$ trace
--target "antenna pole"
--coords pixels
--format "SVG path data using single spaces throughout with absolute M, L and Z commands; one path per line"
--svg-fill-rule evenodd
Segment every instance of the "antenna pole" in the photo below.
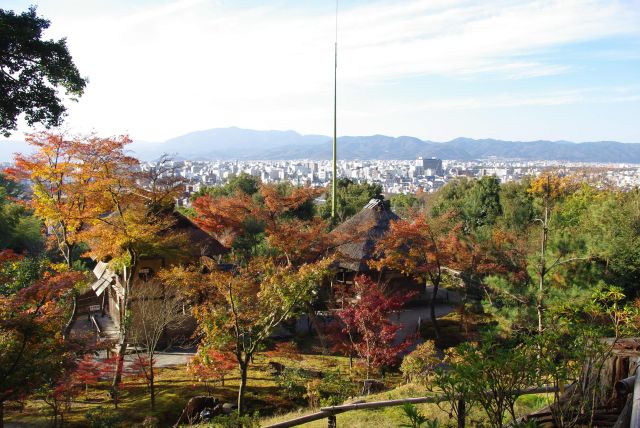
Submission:
M 334 57 L 334 106 L 333 117 L 334 121 L 333 125 L 333 152 L 332 175 L 332 188 L 331 197 L 332 195 L 331 204 L 331 216 L 334 221 L 336 216 L 337 184 L 337 41 L 338 19 L 338 0 L 336 0 L 335 32 Z

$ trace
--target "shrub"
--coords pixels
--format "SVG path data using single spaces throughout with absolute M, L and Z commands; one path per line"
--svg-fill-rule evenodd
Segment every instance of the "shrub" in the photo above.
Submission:
M 355 395 L 356 391 L 354 385 L 348 377 L 338 371 L 325 373 L 320 385 L 320 404 L 323 406 L 329 406 L 341 404 L 351 396 Z
M 310 408 L 317 409 L 320 405 L 321 385 L 322 381 L 319 379 L 313 379 L 306 383 L 306 390 L 305 397 L 307 398 L 308 402 Z
M 111 410 L 100 407 L 90 410 L 85 413 L 85 418 L 87 419 L 89 428 L 112 428 L 116 427 L 120 420 L 120 416 L 118 414 Z
M 399 427 L 414 428 L 438 428 L 438 419 L 432 420 L 427 418 L 418 410 L 416 406 L 410 403 L 405 403 L 403 406 L 403 410 L 406 416 L 409 420 L 409 424 L 403 424 Z
M 400 367 L 400 369 L 404 376 L 407 382 L 416 382 L 425 383 L 430 376 L 432 375 L 435 368 L 440 362 L 436 351 L 435 342 L 430 340 L 418 345 L 415 350 L 405 356 Z
M 280 375 L 276 376 L 276 382 L 290 400 L 297 400 L 302 399 L 305 395 L 306 390 L 305 385 L 309 380 L 309 376 L 303 371 L 299 369 L 285 368 Z
M 321 379 L 313 378 L 309 372 L 303 369 L 299 369 L 285 368 L 281 374 L 275 378 L 279 387 L 283 389 L 288 398 L 292 400 L 297 400 L 306 399 L 311 407 L 326 406 L 341 404 L 348 398 L 354 395 L 356 391 L 354 385 L 348 377 L 338 371 L 330 372 L 326 372 Z
M 151 416 L 146 416 L 144 420 L 143 419 L 142 427 L 145 428 L 159 428 L 159 421 L 157 417 Z
M 238 412 L 235 411 L 229 415 L 222 415 L 215 417 L 211 420 L 211 427 L 222 428 L 260 428 L 260 418 L 257 412 L 252 415 L 247 415 L 239 416 Z

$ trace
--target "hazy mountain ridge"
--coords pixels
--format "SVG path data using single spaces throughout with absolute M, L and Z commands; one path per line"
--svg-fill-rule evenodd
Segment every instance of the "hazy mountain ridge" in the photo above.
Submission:
M 629 144 L 607 141 L 601 142 L 574 143 L 566 141 L 539 141 L 521 142 L 486 139 L 457 138 L 448 142 L 434 142 L 409 136 L 393 137 L 382 135 L 366 136 L 346 136 L 338 138 L 338 158 L 343 159 L 414 159 L 419 156 L 461 160 L 481 159 L 490 157 L 531 160 L 559 160 L 593 162 L 623 162 L 640 163 L 640 144 Z M 241 159 L 287 160 L 294 159 L 330 159 L 332 155 L 331 137 L 319 135 L 303 135 L 293 131 L 258 131 L 231 127 L 194 132 L 168 140 L 163 143 L 134 143 L 132 150 L 143 159 L 151 159 L 163 153 L 173 153 L 183 159 L 220 159 L 224 160 Z
M 457 138 L 447 142 L 435 142 L 408 136 L 393 137 L 382 135 L 365 136 L 345 136 L 338 139 L 338 159 L 414 159 L 418 156 L 457 160 L 469 160 L 489 158 L 535 160 L 561 160 L 581 162 L 609 162 L 640 163 L 640 144 L 619 143 L 611 141 L 576 143 L 565 141 L 537 141 L 521 142 L 486 139 Z M 144 160 L 154 159 L 167 152 L 178 159 L 203 160 L 247 160 L 252 159 L 275 160 L 308 159 L 322 160 L 332 158 L 332 137 L 317 135 L 303 135 L 293 131 L 261 131 L 230 127 L 193 132 L 161 142 L 135 141 L 130 147 L 132 154 Z M 0 141 L 0 161 L 11 161 L 15 152 L 30 152 L 31 148 L 22 141 Z

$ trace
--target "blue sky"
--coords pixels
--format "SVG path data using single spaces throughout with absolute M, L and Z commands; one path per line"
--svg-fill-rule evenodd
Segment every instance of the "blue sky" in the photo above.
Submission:
M 519 140 L 546 139 L 580 141 L 614 140 L 640 143 L 640 0 L 565 0 L 559 1 L 473 0 L 341 1 L 339 14 L 338 125 L 339 135 L 409 135 L 442 142 L 459 136 Z M 162 1 L 120 0 L 43 0 L 37 3 L 39 13 L 52 21 L 47 37 L 67 37 L 70 50 L 81 72 L 90 79 L 85 96 L 70 106 L 66 129 L 75 132 L 95 131 L 101 134 L 129 133 L 136 140 L 160 141 L 194 130 L 231 126 L 259 129 L 293 129 L 302 133 L 332 133 L 333 48 L 335 3 L 331 1 L 173 0 Z M 34 1 L 4 1 L 3 9 L 24 10 Z

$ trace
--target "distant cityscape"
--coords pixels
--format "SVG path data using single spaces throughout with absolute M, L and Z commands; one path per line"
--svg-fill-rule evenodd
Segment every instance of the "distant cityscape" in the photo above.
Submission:
M 596 185 L 629 189 L 640 186 L 640 164 L 551 161 L 533 161 L 494 159 L 466 161 L 419 157 L 414 160 L 338 160 L 338 178 L 348 178 L 357 183 L 364 182 L 381 185 L 385 194 L 413 194 L 419 191 L 434 192 L 449 181 L 460 177 L 479 178 L 486 176 L 495 176 L 502 182 L 518 181 L 527 176 L 536 176 L 547 170 L 555 170 L 566 174 L 582 172 L 585 179 Z M 179 205 L 188 206 L 190 196 L 205 186 L 222 186 L 233 176 L 244 173 L 258 178 L 265 183 L 275 183 L 288 182 L 295 185 L 309 185 L 315 187 L 329 187 L 332 179 L 331 160 L 305 160 L 274 160 L 211 161 L 187 160 L 170 161 L 171 173 L 183 177 L 187 182 L 184 196 L 178 201 Z M 141 170 L 147 170 L 156 166 L 156 162 L 141 162 Z M 11 166 L 11 162 L 0 162 L 0 171 Z
M 430 192 L 436 191 L 449 181 L 461 177 L 479 178 L 485 176 L 495 176 L 502 182 L 518 181 L 527 176 L 537 176 L 543 171 L 551 169 L 566 173 L 582 172 L 586 180 L 599 185 L 629 189 L 640 185 L 640 165 L 632 164 L 592 163 L 557 161 L 488 160 L 466 161 L 446 160 L 420 157 L 414 160 L 338 160 L 338 177 L 348 178 L 358 183 L 367 182 L 381 185 L 385 194 L 412 194 L 419 191 Z M 241 161 L 185 161 L 173 161 L 173 173 L 178 174 L 188 181 L 184 198 L 178 201 L 180 205 L 188 206 L 190 196 L 205 186 L 220 186 L 225 184 L 230 177 L 244 173 L 257 177 L 264 183 L 274 183 L 287 182 L 297 185 L 308 185 L 316 187 L 328 187 L 332 179 L 331 161 L 302 160 L 264 161 L 265 160 Z M 143 162 L 140 168 L 147 169 L 155 167 L 155 162 Z

